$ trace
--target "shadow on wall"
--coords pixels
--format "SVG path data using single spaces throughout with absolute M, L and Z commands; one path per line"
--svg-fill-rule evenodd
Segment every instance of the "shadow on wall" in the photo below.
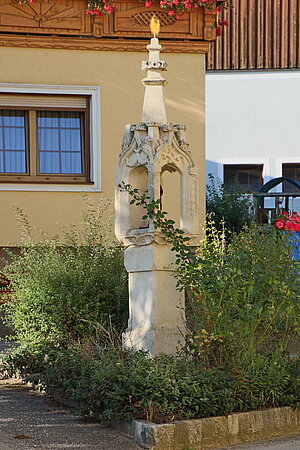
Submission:
M 220 164 L 217 163 L 217 162 L 209 160 L 206 160 L 206 184 L 209 184 L 210 182 L 209 177 L 208 179 L 208 174 L 212 174 L 216 180 L 219 176 L 219 172 L 218 169 Z

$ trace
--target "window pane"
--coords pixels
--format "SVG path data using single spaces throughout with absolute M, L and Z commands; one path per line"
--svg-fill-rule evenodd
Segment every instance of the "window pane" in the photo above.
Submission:
M 63 152 L 61 155 L 61 159 L 62 165 L 61 170 L 62 168 L 62 173 L 67 174 L 73 173 L 76 174 L 80 174 L 82 165 L 81 158 L 81 154 L 76 152 L 68 153 Z
M 14 110 L 2 110 L 3 125 L 6 127 L 13 126 L 20 127 L 24 127 L 24 111 Z
M 60 147 L 59 146 L 59 134 L 56 130 L 49 128 L 48 129 L 44 128 L 40 128 L 39 130 L 38 143 L 40 152 L 41 151 L 58 151 Z
M 78 112 L 62 111 L 40 111 L 38 114 L 38 136 L 39 158 L 39 169 L 40 173 L 55 174 L 83 174 L 82 153 L 82 113 Z
M 4 167 L 6 168 L 6 172 L 9 173 L 26 173 L 26 161 L 25 152 L 17 152 L 11 151 L 13 152 L 3 152 L 4 154 Z
M 40 153 L 40 159 L 39 157 L 40 167 L 40 173 L 51 174 L 61 174 L 60 153 L 58 152 L 42 152 L 44 153 Z
M 4 131 L 4 149 L 7 150 L 20 150 L 25 151 L 25 129 L 23 128 L 24 129 L 17 127 L 11 127 L 9 128 L 5 128 Z
M 60 132 L 60 150 L 65 151 L 76 151 L 81 152 L 81 146 L 80 129 L 61 129 Z
M 261 186 L 261 173 L 250 172 L 249 175 L 250 181 L 249 179 L 250 187 L 249 185 L 250 191 L 256 192 L 259 191 L 259 190 Z
M 38 114 L 38 121 L 39 127 L 41 127 L 54 128 L 52 127 L 58 128 L 58 121 L 59 121 L 57 113 L 51 114 L 51 112 L 47 111 L 40 111 Z
M 282 176 L 285 177 L 289 178 L 300 183 L 300 163 L 298 164 L 283 164 L 282 167 Z M 286 192 L 295 192 L 299 193 L 299 189 L 291 184 L 287 182 L 283 182 L 283 191 Z
M 26 140 L 25 117 L 25 111 L 15 110 L 0 110 L 0 173 L 26 173 Z
M 241 192 L 257 192 L 262 185 L 262 165 L 224 165 L 224 183 L 227 190 L 235 190 Z

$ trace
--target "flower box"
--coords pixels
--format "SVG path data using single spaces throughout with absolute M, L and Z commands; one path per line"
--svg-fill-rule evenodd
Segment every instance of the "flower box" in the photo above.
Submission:
M 181 20 L 177 20 L 174 16 L 168 15 L 168 11 L 159 7 L 159 1 L 155 0 L 151 8 L 146 8 L 144 1 L 138 0 L 134 1 L 122 0 L 117 1 L 117 9 L 110 15 L 101 15 L 95 16 L 86 14 L 86 2 L 82 0 L 36 0 L 31 4 L 19 4 L 14 0 L 2 0 L 0 6 L 0 45 L 13 45 L 14 39 L 19 46 L 31 46 L 38 46 L 38 40 L 42 42 L 51 39 L 53 43 L 52 48 L 61 46 L 54 43 L 58 41 L 63 42 L 72 37 L 73 48 L 86 48 L 88 43 L 90 49 L 93 49 L 90 40 L 102 38 L 107 50 L 112 49 L 120 50 L 127 48 L 120 46 L 120 41 L 133 44 L 129 50 L 134 50 L 133 43 L 137 42 L 136 50 L 139 50 L 138 40 L 148 40 L 150 36 L 149 23 L 154 12 L 160 20 L 161 24 L 160 39 L 174 42 L 174 51 L 181 51 L 175 48 L 183 44 L 182 48 L 189 52 L 208 52 L 208 43 L 216 38 L 215 15 L 207 8 L 201 7 L 193 12 L 185 12 Z M 99 45 L 96 44 L 95 49 L 99 49 Z M 201 42 L 203 47 L 198 47 Z M 189 46 L 186 44 L 191 41 Z
M 149 39 L 149 24 L 154 12 L 160 21 L 161 27 L 160 38 L 177 39 L 206 40 L 210 41 L 216 38 L 216 31 L 214 26 L 215 16 L 209 9 L 203 7 L 193 12 L 185 12 L 179 21 L 173 16 L 168 15 L 168 11 L 160 7 L 158 0 L 153 2 L 153 6 L 149 9 L 144 6 L 144 2 L 138 1 L 132 2 L 125 0 L 118 1 L 118 6 L 116 10 L 112 15 L 102 16 L 103 25 L 102 36 L 114 36 Z

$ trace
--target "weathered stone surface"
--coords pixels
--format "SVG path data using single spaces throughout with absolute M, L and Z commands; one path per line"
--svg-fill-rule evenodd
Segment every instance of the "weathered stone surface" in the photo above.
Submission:
M 148 75 L 143 81 L 145 92 L 141 123 L 126 125 L 124 133 L 123 142 L 116 173 L 115 196 L 115 232 L 118 240 L 128 247 L 125 252 L 125 266 L 129 274 L 129 309 L 130 315 L 127 329 L 123 336 L 123 346 L 128 349 L 148 351 L 152 356 L 161 352 L 173 354 L 184 341 L 186 332 L 184 294 L 177 290 L 173 272 L 175 267 L 175 256 L 166 241 L 164 234 L 155 228 L 153 218 L 144 218 L 145 212 L 143 205 L 130 204 L 131 199 L 125 186 L 129 185 L 138 190 L 140 195 L 146 194 L 149 201 L 160 200 L 160 208 L 167 208 L 164 203 L 166 192 L 174 192 L 174 184 L 169 181 L 168 176 L 176 179 L 176 173 L 180 179 L 180 192 L 173 200 L 180 217 L 178 224 L 191 239 L 199 240 L 198 171 L 195 167 L 185 139 L 185 126 L 167 123 L 163 93 L 165 81 L 160 71 L 166 70 L 166 63 L 160 60 L 160 46 L 157 38 L 153 38 L 149 47 L 149 62 L 142 64 Z
M 190 450 L 201 450 L 267 439 L 296 433 L 300 433 L 300 416 L 299 411 L 294 411 L 288 407 L 277 408 L 241 413 L 231 414 L 227 417 L 215 417 L 192 420 L 187 420 L 166 424 L 159 425 L 147 422 L 133 421 L 133 435 L 138 442 L 146 448 L 153 450 L 183 450 L 187 448 Z
M 202 441 L 203 432 L 202 431 L 202 419 L 198 419 L 198 420 L 185 421 L 188 429 L 189 443 L 194 445 L 195 444 L 200 445 Z

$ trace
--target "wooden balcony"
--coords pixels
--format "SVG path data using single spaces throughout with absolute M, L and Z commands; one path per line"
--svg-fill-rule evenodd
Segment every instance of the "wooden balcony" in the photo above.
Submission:
M 86 2 L 82 0 L 61 0 L 49 1 L 37 0 L 32 4 L 19 5 L 15 0 L 0 0 L 0 46 L 83 49 L 92 50 L 137 51 L 145 48 L 145 42 L 150 38 L 149 23 L 154 12 L 160 20 L 161 24 L 160 40 L 164 41 L 164 51 L 194 53 L 207 53 L 210 43 L 216 36 L 214 25 L 215 16 L 207 8 L 200 8 L 195 12 L 184 14 L 182 20 L 177 20 L 173 17 L 168 15 L 168 11 L 159 7 L 158 0 L 154 1 L 153 6 L 149 9 L 145 8 L 144 1 L 138 0 L 134 1 L 122 0 L 117 1 L 117 9 L 112 15 L 94 16 L 86 15 Z

